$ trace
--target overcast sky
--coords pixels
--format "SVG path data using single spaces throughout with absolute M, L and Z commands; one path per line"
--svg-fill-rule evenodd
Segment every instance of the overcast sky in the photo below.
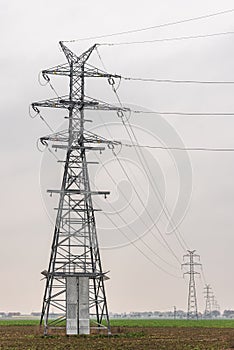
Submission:
M 234 1 L 201 1 L 191 2 L 183 0 L 146 1 L 138 3 L 134 1 L 57 1 L 2 0 L 0 11 L 1 55 L 1 154 L 1 219 L 0 223 L 1 311 L 18 311 L 25 312 L 40 311 L 44 285 L 39 271 L 47 268 L 53 231 L 52 203 L 45 193 L 47 185 L 53 188 L 59 185 L 60 170 L 49 155 L 40 153 L 35 146 L 39 137 L 48 134 L 49 130 L 39 119 L 30 119 L 27 108 L 31 102 L 54 96 L 49 87 L 41 87 L 38 82 L 38 73 L 44 69 L 66 61 L 58 45 L 59 40 L 67 40 L 112 33 L 174 21 L 232 8 Z M 210 283 L 222 309 L 234 307 L 233 249 L 234 243 L 234 153 L 189 152 L 183 156 L 162 151 L 144 151 L 149 162 L 154 179 L 166 194 L 169 209 L 176 207 L 179 194 L 183 195 L 175 220 L 183 219 L 179 229 L 188 246 L 200 254 L 206 281 Z M 98 222 L 104 270 L 110 270 L 110 279 L 106 284 L 109 308 L 113 312 L 173 309 L 174 305 L 185 310 L 187 306 L 187 280 L 183 280 L 180 266 L 170 253 L 161 247 L 156 238 L 160 238 L 154 229 L 136 243 L 139 249 L 153 261 L 170 273 L 163 272 L 141 254 L 133 244 L 128 244 L 118 232 L 99 213 Z M 100 46 L 99 51 L 107 70 L 127 76 L 169 79 L 234 80 L 234 35 L 202 39 L 123 46 Z M 234 112 L 233 85 L 177 85 L 122 81 L 118 91 L 122 101 L 127 104 L 158 111 L 211 112 Z M 166 117 L 142 114 L 138 116 L 132 115 L 130 120 L 136 129 L 140 144 L 154 143 L 154 137 L 168 146 L 183 145 L 190 147 L 234 147 L 233 133 L 234 117 L 198 117 L 174 116 Z M 134 41 L 222 32 L 234 30 L 233 13 L 222 16 L 175 26 L 111 38 L 98 39 L 98 43 L 107 42 Z M 121 192 L 126 192 L 138 212 L 142 209 L 134 196 L 134 191 L 116 164 L 109 150 L 102 160 L 115 175 L 117 186 L 107 179 L 101 166 L 92 175 L 94 185 L 113 192 L 109 200 L 131 224 L 134 231 L 137 226 L 142 234 L 145 230 L 125 207 Z M 158 207 L 150 196 L 152 188 L 133 150 L 124 149 L 120 154 L 128 170 L 138 176 L 138 182 L 131 178 L 152 216 L 158 214 Z M 94 120 L 92 128 L 98 133 L 108 137 L 108 129 L 113 137 L 126 139 L 120 128 L 119 121 L 114 114 L 109 116 L 89 113 Z M 117 103 L 107 83 L 90 83 L 87 87 L 88 95 Z M 174 235 L 165 235 L 169 224 L 163 219 L 158 225 L 175 253 L 181 260 L 184 253 Z M 56 130 L 63 122 L 63 114 L 44 110 L 43 114 Z M 95 40 L 66 44 L 78 54 L 93 44 Z M 54 76 L 53 83 L 60 94 L 67 94 L 67 83 Z M 205 286 L 203 279 L 197 279 L 199 310 L 205 308 L 201 289 Z M 118 226 L 132 238 L 129 228 L 118 220 L 112 210 L 110 214 Z M 155 257 L 147 246 L 160 254 L 170 265 L 166 265 Z M 110 211 L 108 204 L 101 200 L 96 202 L 106 212 Z M 102 68 L 96 54 L 90 61 Z M 144 215 L 145 224 L 151 224 Z

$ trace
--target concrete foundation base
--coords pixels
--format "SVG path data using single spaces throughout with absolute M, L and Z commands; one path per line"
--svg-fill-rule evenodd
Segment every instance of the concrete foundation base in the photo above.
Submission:
M 89 277 L 72 277 L 68 276 L 70 277 L 66 277 L 66 334 L 69 335 L 86 334 L 90 334 L 89 306 Z

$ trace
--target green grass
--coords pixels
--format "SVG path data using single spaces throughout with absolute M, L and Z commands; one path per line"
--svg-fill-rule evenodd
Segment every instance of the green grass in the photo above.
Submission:
M 34 326 L 39 325 L 39 320 L 19 320 L 13 319 L 11 320 L 0 320 L 0 326 Z
M 197 327 L 201 328 L 205 327 L 216 328 L 234 328 L 234 320 L 167 320 L 159 319 L 161 320 L 155 319 L 116 319 L 111 321 L 111 326 L 122 327 Z M 39 320 L 17 320 L 13 319 L 11 320 L 0 320 L 0 326 L 35 326 L 39 325 Z
M 161 320 L 155 319 L 118 319 L 114 320 L 111 320 L 111 324 L 112 326 L 133 327 L 197 327 L 202 328 L 200 327 L 222 328 L 234 328 L 234 319 L 232 320 L 167 320 L 159 319 Z

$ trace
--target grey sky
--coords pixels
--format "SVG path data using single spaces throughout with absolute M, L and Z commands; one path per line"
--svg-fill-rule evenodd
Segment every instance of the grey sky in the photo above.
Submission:
M 51 89 L 38 85 L 37 76 L 39 71 L 64 62 L 64 58 L 58 47 L 58 41 L 128 30 L 201 15 L 233 7 L 233 1 L 168 1 L 145 1 L 138 4 L 134 1 L 60 1 L 23 1 L 2 0 L 0 11 L 1 55 L 1 118 L 2 122 L 1 145 L 1 219 L 0 224 L 1 310 L 29 312 L 40 310 L 44 285 L 40 280 L 40 271 L 47 267 L 52 237 L 53 226 L 46 212 L 41 198 L 39 177 L 44 164 L 48 167 L 49 162 L 41 163 L 41 155 L 35 147 L 37 138 L 48 133 L 48 129 L 39 119 L 31 120 L 28 115 L 28 106 L 31 102 L 53 96 Z M 232 275 L 234 236 L 234 187 L 233 183 L 234 169 L 234 153 L 200 153 L 189 153 L 193 170 L 193 191 L 189 209 L 180 229 L 188 244 L 200 254 L 207 281 L 213 288 L 221 308 L 234 308 L 233 292 L 234 282 Z M 100 52 L 108 70 L 130 76 L 183 79 L 220 80 L 234 80 L 233 64 L 234 58 L 234 35 L 225 37 L 118 47 L 101 47 Z M 110 311 L 126 311 L 172 309 L 173 305 L 186 309 L 187 285 L 183 279 L 174 278 L 160 271 L 131 245 L 120 249 L 101 250 L 105 270 L 111 270 L 110 279 L 106 284 Z M 183 86 L 164 84 L 122 82 L 119 93 L 123 102 L 159 111 L 195 111 L 234 112 L 233 86 Z M 234 117 L 180 117 L 172 116 L 166 118 L 186 146 L 234 147 L 233 135 Z M 219 17 L 127 36 L 121 36 L 103 41 L 116 41 L 139 40 L 199 34 L 234 30 L 233 13 Z M 116 102 L 104 83 L 100 90 L 89 85 L 88 92 L 107 100 Z M 174 174 L 164 155 L 158 151 L 158 160 L 169 173 L 167 187 L 173 191 Z M 78 54 L 95 42 L 89 41 L 81 44 L 73 43 L 67 45 Z M 45 111 L 54 129 L 62 123 L 61 113 L 57 115 Z M 155 130 L 157 125 L 152 116 L 144 116 L 146 129 Z M 60 93 L 66 93 L 67 86 L 53 78 L 54 84 Z M 154 240 L 148 234 L 145 241 L 163 254 Z M 202 281 L 198 281 L 200 310 L 203 308 L 202 291 Z M 182 253 L 172 236 L 169 240 L 178 255 L 182 257 Z M 53 185 L 53 165 L 49 177 L 42 184 L 42 191 L 47 180 Z M 174 262 L 169 253 L 165 253 L 165 259 Z M 144 246 L 138 243 L 145 254 L 150 254 Z M 180 269 L 170 268 L 170 272 L 181 273 Z M 108 182 L 104 181 L 99 185 L 107 187 Z M 142 135 L 142 143 L 149 142 Z

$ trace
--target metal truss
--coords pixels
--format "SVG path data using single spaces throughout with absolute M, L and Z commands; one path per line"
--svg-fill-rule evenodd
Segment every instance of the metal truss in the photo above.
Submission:
M 50 327 L 59 327 L 66 319 L 66 282 L 68 277 L 89 277 L 89 299 L 90 317 L 98 329 L 105 327 L 110 333 L 110 328 L 107 304 L 104 284 L 104 280 L 108 278 L 102 268 L 97 236 L 95 217 L 95 209 L 92 202 L 92 195 L 108 195 L 109 191 L 93 191 L 90 187 L 86 151 L 99 151 L 106 148 L 102 146 L 95 146 L 95 143 L 108 144 L 112 142 L 86 131 L 85 126 L 84 109 L 126 111 L 126 108 L 120 108 L 85 96 L 84 85 L 86 77 L 97 77 L 110 78 L 119 76 L 109 74 L 87 64 L 88 59 L 96 46 L 93 46 L 79 56 L 76 55 L 61 42 L 59 43 L 69 63 L 44 70 L 42 73 L 45 79 L 49 81 L 49 75 L 63 75 L 69 77 L 69 96 L 32 103 L 34 110 L 38 112 L 40 107 L 63 108 L 68 110 L 68 126 L 67 130 L 49 135 L 41 138 L 42 143 L 53 141 L 52 147 L 64 149 L 66 153 L 64 164 L 64 170 L 61 188 L 47 191 L 59 195 L 56 220 L 48 269 L 42 272 L 46 280 L 40 324 L 44 324 L 44 333 L 47 334 Z M 60 313 L 61 317 L 51 318 L 52 308 L 54 313 Z
M 197 298 L 196 292 L 195 275 L 199 275 L 199 272 L 195 271 L 195 267 L 201 266 L 201 264 L 197 262 L 196 263 L 196 259 L 200 259 L 199 255 L 195 254 L 195 250 L 192 251 L 188 250 L 188 254 L 184 255 L 184 259 L 188 261 L 184 263 L 183 262 L 182 267 L 188 268 L 188 271 L 183 274 L 185 275 L 189 275 L 189 283 L 188 300 L 187 319 L 198 319 Z
M 204 314 L 205 318 L 211 317 L 212 315 L 213 307 L 212 309 L 213 304 L 212 300 L 214 299 L 211 286 L 208 284 L 206 284 L 204 288 L 205 305 L 205 309 Z

